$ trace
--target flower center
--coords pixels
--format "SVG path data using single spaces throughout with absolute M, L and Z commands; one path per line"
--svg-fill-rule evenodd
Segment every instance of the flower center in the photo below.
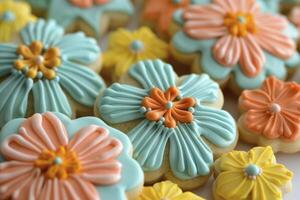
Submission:
M 245 13 L 241 12 L 233 13 L 230 12 L 225 15 L 224 21 L 224 25 L 227 26 L 228 30 L 229 33 L 234 36 L 243 37 L 247 35 L 248 33 L 252 33 L 252 34 L 256 32 L 256 27 L 253 15 L 249 13 Z
M 193 114 L 194 110 L 193 108 L 197 102 L 192 98 L 177 98 L 181 96 L 180 95 L 179 91 L 176 87 L 172 87 L 168 88 L 165 92 L 162 91 L 158 88 L 154 88 L 150 90 L 150 95 L 143 99 L 142 104 L 141 112 L 145 114 L 146 119 L 153 121 L 157 121 L 169 128 L 175 128 L 178 122 L 185 123 L 191 123 L 193 119 Z
M 71 174 L 79 173 L 81 169 L 80 163 L 75 152 L 68 150 L 66 147 L 60 146 L 57 151 L 45 150 L 42 152 L 37 160 L 35 160 L 35 167 L 40 168 L 44 173 L 45 177 L 51 179 L 56 178 L 61 179 L 65 179 Z
M 133 41 L 132 41 L 130 45 L 130 49 L 134 52 L 137 53 L 141 52 L 144 48 L 144 47 L 143 43 L 139 40 L 135 40 Z
M 245 176 L 246 176 L 251 179 L 256 179 L 256 177 L 260 175 L 261 171 L 261 170 L 257 165 L 253 164 L 249 164 L 244 170 Z
M 35 79 L 36 78 L 41 78 L 43 77 L 49 80 L 53 80 L 56 76 L 56 72 L 55 71 L 57 67 L 61 64 L 60 53 L 59 49 L 54 47 L 45 50 L 42 43 L 38 41 L 34 41 L 28 46 L 24 45 L 20 45 L 17 50 L 17 54 L 21 57 L 17 60 L 16 59 L 14 66 L 16 70 L 21 71 L 29 78 Z
M 9 22 L 15 20 L 15 14 L 13 12 L 9 11 L 5 11 L 1 16 L 1 20 L 4 21 Z
M 270 111 L 273 113 L 277 113 L 281 112 L 281 106 L 279 104 L 275 103 L 273 103 L 270 107 Z

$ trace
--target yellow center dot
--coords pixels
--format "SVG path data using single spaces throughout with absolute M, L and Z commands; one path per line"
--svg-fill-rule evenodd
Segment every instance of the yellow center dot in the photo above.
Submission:
M 243 37 L 247 35 L 249 33 L 254 34 L 256 31 L 256 27 L 253 15 L 249 13 L 239 12 L 235 13 L 227 13 L 225 16 L 224 20 L 224 24 L 228 29 L 228 31 L 231 35 L 239 37 Z

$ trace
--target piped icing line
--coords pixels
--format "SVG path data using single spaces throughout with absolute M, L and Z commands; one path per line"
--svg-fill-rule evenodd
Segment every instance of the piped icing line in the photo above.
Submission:
M 78 7 L 69 2 L 69 0 L 51 0 L 49 10 L 48 17 L 55 20 L 62 26 L 66 28 L 70 26 L 73 22 L 79 18 L 92 28 L 96 36 L 99 36 L 101 32 L 101 26 L 100 28 L 102 17 L 107 13 L 118 13 L 125 14 L 129 16 L 133 14 L 134 9 L 132 3 L 128 0 L 108 0 L 106 3 L 94 5 L 88 8 L 84 8 Z
M 142 27 L 134 31 L 130 31 L 123 29 L 119 29 L 109 35 L 108 43 L 108 47 L 106 51 L 103 56 L 103 66 L 109 69 L 112 73 L 113 79 L 118 79 L 125 73 L 126 73 L 131 66 L 132 65 L 139 61 L 149 59 L 158 59 L 167 60 L 169 53 L 169 47 L 167 43 L 160 39 L 147 27 Z
M 138 62 L 129 71 L 129 75 L 140 84 L 141 88 L 123 84 L 114 84 L 105 90 L 99 103 L 96 105 L 99 112 L 104 119 L 110 123 L 121 123 L 139 119 L 140 123 L 129 131 L 128 135 L 133 145 L 134 150 L 133 155 L 146 172 L 157 170 L 161 167 L 164 156 L 165 148 L 168 142 L 170 146 L 169 154 L 170 166 L 173 174 L 181 180 L 186 180 L 200 176 L 207 176 L 210 172 L 210 167 L 213 161 L 213 152 L 208 146 L 203 138 L 215 145 L 219 147 L 228 147 L 234 143 L 236 136 L 236 128 L 234 120 L 227 112 L 202 105 L 203 102 L 212 103 L 218 100 L 219 88 L 217 84 L 211 80 L 207 75 L 190 75 L 183 77 L 178 83 L 177 76 L 171 66 L 159 60 L 147 60 Z
M 196 195 L 191 192 L 184 192 L 174 183 L 170 181 L 165 181 L 163 182 L 156 183 L 152 186 L 148 186 L 143 188 L 143 190 L 141 194 L 137 200 L 155 199 L 159 199 L 163 200 L 168 199 L 189 200 L 202 200 L 204 199 Z
M 296 67 L 300 63 L 299 56 L 295 50 L 295 43 L 291 38 L 295 30 L 288 24 L 286 19 L 278 15 L 268 13 L 264 13 L 259 10 L 257 2 L 254 0 L 247 4 L 245 11 L 241 12 L 241 4 L 232 3 L 233 8 L 229 6 L 228 2 L 222 3 L 215 1 L 213 3 L 201 5 L 191 5 L 185 9 L 178 11 L 174 14 L 174 20 L 183 24 L 183 30 L 175 34 L 172 40 L 172 44 L 179 52 L 186 53 L 190 53 L 201 52 L 202 56 L 198 61 L 203 71 L 207 73 L 217 80 L 223 80 L 233 73 L 238 86 L 242 88 L 257 88 L 268 74 L 274 75 L 283 80 L 287 73 L 285 67 Z M 273 67 L 276 61 L 277 71 L 269 67 L 270 63 Z M 266 23 L 266 20 L 272 21 L 275 23 Z M 292 31 L 287 34 L 287 29 Z
M 36 114 L 32 117 L 27 119 L 19 119 L 11 121 L 1 130 L 1 155 L 7 160 L 1 160 L 0 167 L 0 180 L 1 198 L 17 197 L 20 193 L 24 197 L 31 197 L 34 199 L 44 198 L 57 199 L 59 195 L 67 199 L 72 199 L 76 198 L 85 199 L 110 199 L 123 200 L 126 191 L 138 186 L 138 184 L 142 184 L 143 175 L 138 165 L 134 160 L 130 158 L 130 143 L 127 137 L 116 130 L 109 127 L 100 120 L 92 117 L 81 118 L 72 121 L 62 114 L 47 113 Z M 47 134 L 48 137 L 40 138 L 39 134 L 40 129 Z M 44 145 L 51 142 L 55 149 L 51 150 Z M 50 188 L 56 188 L 55 193 L 47 192 Z M 30 156 L 35 159 L 24 161 L 25 158 Z M 130 180 L 127 179 L 129 175 L 134 177 Z M 34 126 L 39 126 L 39 129 L 35 129 Z M 17 154 L 22 152 L 22 156 Z M 67 191 L 73 191 L 71 194 Z
M 274 77 L 268 77 L 260 88 L 255 90 L 247 90 L 242 93 L 239 99 L 239 105 L 243 112 L 242 126 L 252 133 L 264 136 L 268 139 L 281 139 L 292 142 L 298 140 L 300 133 L 300 86 L 294 82 L 284 82 L 279 80 Z
M 84 34 L 80 33 L 69 34 L 64 36 L 64 30 L 53 21 L 47 21 L 40 19 L 35 22 L 31 22 L 21 30 L 20 35 L 22 40 L 20 44 L 0 44 L 0 62 L 1 66 L 0 73 L 0 77 L 4 77 L 0 85 L 0 95 L 5 96 L 0 104 L 0 126 L 2 126 L 8 121 L 14 118 L 23 117 L 27 114 L 28 98 L 32 90 L 34 112 L 57 111 L 73 117 L 75 114 L 71 108 L 70 101 L 67 97 L 66 91 L 72 99 L 80 104 L 88 107 L 92 107 L 99 91 L 105 87 L 103 80 L 95 73 L 86 66 L 94 62 L 99 58 L 100 50 L 95 40 L 84 36 Z
M 283 165 L 276 163 L 276 159 L 271 147 L 267 147 L 255 147 L 248 152 L 240 151 L 232 151 L 221 156 L 216 162 L 217 177 L 214 186 L 214 195 L 215 199 L 222 199 L 226 200 L 233 199 L 271 199 L 278 200 L 282 199 L 282 193 L 281 188 L 290 182 L 294 174 Z
M 0 42 L 10 42 L 13 38 L 26 24 L 35 20 L 35 16 L 31 14 L 31 9 L 29 5 L 27 3 L 23 2 L 18 2 L 11 0 L 4 0 L 0 2 L 0 27 L 1 31 L 0 38 Z

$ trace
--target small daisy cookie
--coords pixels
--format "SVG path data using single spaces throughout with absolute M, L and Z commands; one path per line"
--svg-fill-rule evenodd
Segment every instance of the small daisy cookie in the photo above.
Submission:
M 166 181 L 157 183 L 150 187 L 144 187 L 142 192 L 137 200 L 204 200 L 204 199 L 196 195 L 191 192 L 184 192 L 175 184 L 170 181 Z
M 137 162 L 133 160 L 130 153 L 132 148 L 129 140 L 127 136 L 119 131 L 108 126 L 100 120 L 94 117 L 87 117 L 71 120 L 67 117 L 59 113 L 46 112 L 42 114 L 35 114 L 27 119 L 16 119 L 7 123 L 1 131 L 0 136 L 1 145 L 0 168 L 0 199 L 28 199 L 35 200 L 39 199 L 60 200 L 73 200 L 77 199 L 84 200 L 134 200 L 138 197 L 143 185 L 143 173 Z
M 65 35 L 63 28 L 57 25 L 55 21 L 45 21 L 41 19 L 34 22 L 30 23 L 20 31 L 20 35 L 21 43 L 0 44 L 0 94 L 1 98 L 0 107 L 0 127 L 13 118 L 25 117 L 37 113 L 48 111 L 55 111 L 60 112 L 70 117 L 81 115 L 91 114 L 94 103 L 99 92 L 105 88 L 105 84 L 101 78 L 87 66 L 92 63 L 97 62 L 100 55 L 100 50 L 95 39 L 85 37 L 83 33 L 76 33 Z
M 32 15 L 30 6 L 27 3 L 10 0 L 2 0 L 0 3 L 0 43 L 4 43 L 12 41 L 17 39 L 18 32 L 23 28 L 26 24 L 35 20 L 35 16 Z
M 133 146 L 133 156 L 139 163 L 142 167 L 145 173 L 145 180 L 148 185 L 163 179 L 167 179 L 177 184 L 185 190 L 197 188 L 205 183 L 210 175 L 214 157 L 231 150 L 235 147 L 237 139 L 237 129 L 234 120 L 230 114 L 225 111 L 221 110 L 223 103 L 223 96 L 218 84 L 213 81 L 205 74 L 201 75 L 192 74 L 178 78 L 171 65 L 165 63 L 159 60 L 147 60 L 145 61 L 140 61 L 131 68 L 126 76 L 121 79 L 122 83 L 115 83 L 99 95 L 98 99 L 95 105 L 95 114 L 103 119 L 112 126 L 119 129 L 128 134 Z
M 272 149 L 269 145 L 268 147 L 255 147 L 248 152 L 242 151 L 233 151 L 223 155 L 215 161 L 215 173 L 216 179 L 214 183 L 213 190 L 214 200 L 244 200 L 248 199 L 263 200 L 282 200 L 283 194 L 291 191 L 292 187 L 291 180 L 294 174 L 283 165 L 277 163 Z
M 116 81 L 123 75 L 127 72 L 131 65 L 139 61 L 149 59 L 159 59 L 166 60 L 168 57 L 168 44 L 163 41 L 156 36 L 150 29 L 146 27 L 142 27 L 137 30 L 133 31 L 129 31 L 124 29 L 120 29 L 114 32 L 109 35 L 108 43 L 108 47 L 103 57 L 103 67 L 110 71 L 111 78 Z
M 130 0 L 51 0 L 48 14 L 48 18 L 55 20 L 69 32 L 79 31 L 79 30 L 84 32 L 88 35 L 98 38 L 100 36 L 109 29 L 119 27 L 124 25 L 128 22 L 131 15 L 133 15 L 134 8 Z
M 300 64 L 300 57 L 296 50 L 295 40 L 298 36 L 297 30 L 282 16 L 268 12 L 262 12 L 259 8 L 258 2 L 254 0 L 242 0 L 238 1 L 232 0 L 225 1 L 221 0 L 212 0 L 212 2 L 204 5 L 191 5 L 185 9 L 177 11 L 174 15 L 175 22 L 181 24 L 182 28 L 174 34 L 171 44 L 171 52 L 176 60 L 182 63 L 192 65 L 192 70 L 197 73 L 206 73 L 223 86 L 229 86 L 235 93 L 239 93 L 245 89 L 249 89 L 258 88 L 267 76 L 274 75 L 280 79 L 284 79 L 295 71 Z
M 300 85 L 294 82 L 284 82 L 279 80 L 274 77 L 268 77 L 260 88 L 255 90 L 245 90 L 241 95 L 239 99 L 239 107 L 242 114 L 239 119 L 238 124 L 241 139 L 249 143 L 262 146 L 270 145 L 275 152 L 280 151 L 288 153 L 292 153 L 300 151 Z

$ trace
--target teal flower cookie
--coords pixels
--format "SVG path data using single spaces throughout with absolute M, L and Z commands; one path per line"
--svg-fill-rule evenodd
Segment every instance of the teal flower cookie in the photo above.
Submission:
M 130 0 L 105 0 L 101 1 L 93 0 L 52 0 L 49 7 L 48 18 L 54 19 L 62 26 L 67 29 L 72 29 L 80 21 L 84 22 L 85 31 L 97 37 L 106 30 L 109 26 L 122 24 L 128 20 L 123 20 L 132 15 L 134 10 Z
M 129 196 L 134 199 L 137 198 L 140 190 L 143 185 L 143 173 L 139 165 L 131 156 L 132 147 L 130 141 L 126 135 L 119 131 L 110 127 L 98 118 L 92 117 L 84 117 L 73 120 L 60 113 L 47 112 L 42 114 L 36 114 L 26 119 L 22 118 L 12 120 L 5 125 L 0 133 L 1 150 L 0 161 L 0 190 L 1 198 L 6 199 L 48 199 L 55 200 L 59 199 L 68 200 L 80 199 L 81 200 L 96 199 L 107 200 L 127 200 Z
M 55 111 L 60 112 L 70 117 L 75 116 L 77 107 L 75 109 L 74 104 L 81 105 L 79 111 L 92 108 L 98 92 L 106 87 L 103 80 L 95 73 L 86 66 L 96 61 L 101 53 L 97 43 L 94 39 L 85 37 L 83 33 L 77 33 L 65 35 L 63 28 L 57 25 L 55 21 L 36 20 L 36 22 L 30 23 L 20 31 L 21 44 L 0 44 L 0 94 L 1 98 L 0 107 L 0 126 L 14 118 L 24 117 L 32 113 L 41 113 L 47 111 Z
M 138 87 L 130 85 L 115 83 L 105 90 L 96 106 L 98 114 L 109 123 L 124 126 L 128 123 L 126 131 L 133 145 L 133 156 L 139 163 L 142 167 L 145 173 L 155 172 L 164 166 L 169 165 L 171 169 L 165 169 L 160 176 L 165 175 L 168 179 L 167 171 L 171 171 L 173 176 L 182 181 L 189 180 L 199 177 L 208 176 L 213 162 L 214 149 L 234 148 L 237 136 L 235 121 L 230 114 L 220 109 L 222 106 L 222 96 L 219 86 L 206 75 L 199 75 L 193 74 L 178 78 L 171 66 L 159 60 L 148 60 L 139 62 L 132 67 L 129 72 L 129 76 L 137 82 Z M 146 176 L 146 182 L 151 181 Z M 197 185 L 204 184 L 199 182 Z M 210 145 L 215 146 L 212 149 Z

